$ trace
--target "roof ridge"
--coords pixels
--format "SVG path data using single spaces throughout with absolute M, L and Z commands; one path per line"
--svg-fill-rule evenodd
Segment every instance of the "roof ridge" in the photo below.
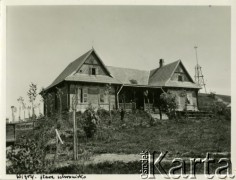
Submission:
M 83 59 L 83 61 L 95 50 L 93 48 L 91 49 L 82 55 L 74 61 L 72 63 L 78 60 L 80 60 L 78 59 L 85 55 L 87 56 L 83 57 L 82 61 Z M 80 67 L 80 66 L 76 68 L 71 74 L 74 74 L 72 73 L 77 72 Z
M 127 69 L 132 70 L 145 71 L 147 72 L 148 70 L 150 73 L 150 70 L 137 69 L 133 68 L 120 67 L 114 66 L 105 66 L 108 67 L 116 68 Z
M 78 57 L 78 58 L 73 61 L 70 62 L 64 69 L 52 82 L 46 89 L 48 89 L 58 84 L 63 81 L 66 77 L 70 75 L 76 70 L 77 70 L 77 66 L 74 70 L 72 67 L 75 66 L 73 64 L 80 60 L 80 61 L 83 60 L 85 59 L 83 58 L 87 57 L 88 54 L 92 54 L 90 53 L 94 50 L 92 49 L 90 49 L 90 50 L 85 53 L 84 53 Z M 86 56 L 85 57 L 84 57 L 82 56 Z M 68 70 L 69 68 L 69 72 Z
M 91 50 L 91 53 L 93 49 L 88 50 L 90 51 L 86 51 L 86 53 L 84 53 L 74 60 L 70 62 L 70 64 L 74 62 L 80 58 L 84 55 L 90 52 Z
M 154 71 L 151 76 L 150 78 L 149 76 L 149 81 L 151 79 L 156 72 L 160 69 L 168 66 L 178 62 L 181 61 L 180 59 L 175 61 L 162 66 L 163 67 L 158 67 L 150 70 L 150 72 L 154 70 Z

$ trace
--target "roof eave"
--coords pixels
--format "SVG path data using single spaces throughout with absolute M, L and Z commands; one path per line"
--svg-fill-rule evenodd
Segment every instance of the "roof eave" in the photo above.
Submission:
M 123 86 L 130 87 L 141 87 L 154 88 L 160 88 L 163 86 L 156 86 L 146 85 L 132 84 L 123 84 Z

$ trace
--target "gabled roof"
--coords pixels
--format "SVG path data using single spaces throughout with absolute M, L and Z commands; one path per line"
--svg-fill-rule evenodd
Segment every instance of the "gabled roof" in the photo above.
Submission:
M 116 67 L 111 66 L 107 66 L 112 76 L 118 80 L 123 84 L 130 85 L 143 85 L 147 86 L 148 84 L 149 75 L 149 71 L 126 68 Z
M 72 75 L 77 72 L 86 60 L 89 55 L 93 53 L 95 53 L 95 54 L 98 58 L 100 62 L 104 67 L 104 68 L 107 72 L 109 75 L 110 76 L 111 76 L 110 73 L 99 57 L 94 49 L 93 48 L 87 52 L 69 64 L 61 73 L 52 83 L 51 85 L 46 88 L 46 90 L 56 85 L 65 80 L 66 80 L 67 77 Z
M 158 85 L 165 86 L 165 84 L 171 77 L 173 73 L 177 67 L 179 63 L 180 60 L 179 60 L 177 61 L 176 61 L 172 63 L 162 66 L 164 67 L 154 69 L 153 71 L 152 69 L 150 75 L 149 80 L 149 85 Z
M 201 88 L 196 84 L 194 82 L 181 61 L 181 60 L 176 61 L 172 63 L 165 65 L 160 68 L 157 68 L 150 71 L 125 68 L 109 66 L 105 66 L 93 48 L 87 52 L 74 61 L 69 64 L 62 72 L 52 83 L 51 85 L 46 88 L 46 90 L 64 81 L 76 81 L 85 82 L 104 83 L 121 84 L 131 86 L 141 86 L 158 87 L 162 86 L 163 87 L 176 87 L 197 88 Z M 82 74 L 76 73 L 81 67 L 87 59 L 94 52 L 99 61 L 104 68 L 107 73 L 107 76 L 101 75 L 92 76 L 87 74 Z M 176 69 L 180 64 L 182 66 L 186 74 L 190 78 L 190 82 L 169 81 L 170 80 Z
M 178 60 L 174 62 L 163 66 L 164 67 L 154 69 L 150 71 L 149 81 L 149 85 L 152 86 L 158 86 L 173 87 L 177 87 L 196 88 L 200 88 L 197 84 L 196 85 L 186 69 L 181 61 L 182 60 Z M 174 73 L 176 69 L 180 64 L 182 66 L 184 71 L 189 78 L 190 82 L 186 82 L 172 81 L 170 80 Z

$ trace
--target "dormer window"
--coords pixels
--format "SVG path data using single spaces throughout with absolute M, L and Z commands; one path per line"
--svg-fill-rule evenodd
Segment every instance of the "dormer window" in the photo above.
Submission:
M 183 76 L 182 75 L 178 75 L 178 81 L 183 81 Z
M 96 68 L 91 68 L 91 73 L 92 75 L 96 75 Z

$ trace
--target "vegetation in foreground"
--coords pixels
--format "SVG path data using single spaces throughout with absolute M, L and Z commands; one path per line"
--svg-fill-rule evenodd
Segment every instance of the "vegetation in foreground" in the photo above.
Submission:
M 186 119 L 181 117 L 170 120 L 155 120 L 145 111 L 126 112 L 123 120 L 121 121 L 120 112 L 116 111 L 109 112 L 100 108 L 96 113 L 91 106 L 85 113 L 76 113 L 78 127 L 79 161 L 85 162 L 93 155 L 105 153 L 138 154 L 144 150 L 161 152 L 168 151 L 168 157 L 199 157 L 204 158 L 207 152 L 230 152 L 230 111 L 226 111 L 225 107 L 221 104 L 214 104 L 211 111 L 215 114 L 212 118 L 195 120 Z M 60 161 L 64 162 L 72 159 L 73 147 L 72 118 L 72 114 L 64 113 L 57 115 L 53 115 L 50 117 L 43 117 L 37 120 L 35 130 L 27 131 L 18 131 L 16 145 L 7 151 L 7 159 L 9 163 L 7 167 L 7 173 L 11 174 L 18 173 L 57 173 L 55 172 L 66 173 L 139 173 L 140 162 L 134 162 L 129 164 L 122 162 L 114 162 L 112 166 L 109 162 L 105 162 L 94 165 L 84 165 L 72 164 L 68 166 L 57 168 L 54 166 L 56 162 Z M 58 157 L 48 160 L 46 156 L 55 152 L 55 129 L 58 129 L 64 144 L 60 145 Z M 134 168 L 127 168 L 129 165 Z M 139 163 L 139 168 L 137 169 Z

